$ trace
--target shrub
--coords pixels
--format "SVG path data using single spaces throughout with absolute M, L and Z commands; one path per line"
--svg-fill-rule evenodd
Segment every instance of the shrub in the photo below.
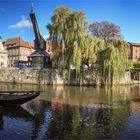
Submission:
M 133 63 L 134 68 L 140 68 L 140 61 L 137 61 Z

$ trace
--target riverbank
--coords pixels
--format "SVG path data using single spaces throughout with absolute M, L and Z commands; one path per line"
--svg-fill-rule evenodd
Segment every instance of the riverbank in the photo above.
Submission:
M 4 68 L 0 69 L 0 82 L 17 83 L 31 84 L 46 85 L 67 85 L 80 86 L 78 85 L 85 86 L 90 86 L 105 85 L 103 78 L 99 75 L 91 75 L 86 72 L 85 72 L 84 76 L 82 80 L 76 80 L 75 78 L 71 78 L 69 81 L 66 75 L 64 79 L 60 74 L 59 74 L 57 69 L 40 69 L 28 68 L 24 69 L 14 68 Z M 139 84 L 140 82 L 139 80 L 133 80 L 132 81 L 130 72 L 126 72 L 126 73 L 120 80 L 116 82 L 117 85 L 134 84 Z

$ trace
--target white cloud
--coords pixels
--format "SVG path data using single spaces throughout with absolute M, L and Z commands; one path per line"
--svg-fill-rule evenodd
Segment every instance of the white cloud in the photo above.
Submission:
M 26 31 L 24 30 L 20 30 L 21 33 L 24 33 Z
M 6 10 L 4 8 L 0 7 L 0 12 L 4 12 Z
M 28 28 L 32 26 L 32 23 L 23 15 L 20 17 L 22 18 L 21 21 L 17 22 L 16 24 L 10 25 L 9 24 L 9 28 Z

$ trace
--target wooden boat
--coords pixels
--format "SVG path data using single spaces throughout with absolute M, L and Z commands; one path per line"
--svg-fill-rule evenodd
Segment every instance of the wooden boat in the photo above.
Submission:
M 36 91 L 0 91 L 0 106 L 12 106 L 24 104 L 24 103 L 29 101 L 35 98 L 39 95 L 40 95 L 40 93 Z

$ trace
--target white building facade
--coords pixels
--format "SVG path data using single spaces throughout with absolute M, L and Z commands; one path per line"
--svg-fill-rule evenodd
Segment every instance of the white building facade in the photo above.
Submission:
M 5 67 L 7 67 L 8 57 L 7 51 L 5 47 L 4 47 L 2 42 L 2 38 L 0 36 L 0 68 Z

